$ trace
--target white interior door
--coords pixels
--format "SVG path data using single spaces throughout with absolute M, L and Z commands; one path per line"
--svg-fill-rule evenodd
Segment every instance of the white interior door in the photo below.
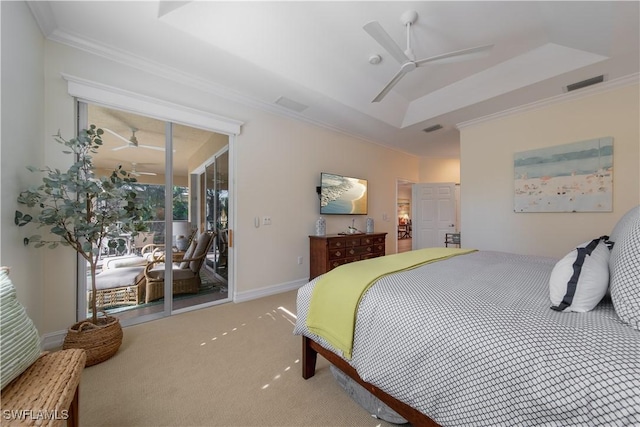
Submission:
M 412 249 L 420 249 L 430 247 L 444 247 L 445 234 L 455 232 L 456 228 L 456 187 L 454 183 L 423 183 L 412 185 L 412 226 L 413 230 Z

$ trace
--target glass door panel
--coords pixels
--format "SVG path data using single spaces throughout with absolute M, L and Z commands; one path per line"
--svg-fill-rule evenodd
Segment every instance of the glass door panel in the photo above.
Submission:
M 131 174 L 138 182 L 133 186 L 146 209 L 144 225 L 133 233 L 124 233 L 121 237 L 126 243 L 124 249 L 113 246 L 113 242 L 104 242 L 100 251 L 97 280 L 99 284 L 110 283 L 107 288 L 98 290 L 97 295 L 99 303 L 107 314 L 119 317 L 126 324 L 141 316 L 162 316 L 164 311 L 162 286 L 157 289 L 148 287 L 143 270 L 153 255 L 158 257 L 166 251 L 167 240 L 165 236 L 165 125 L 163 121 L 128 112 L 107 108 L 93 104 L 80 103 L 80 111 L 86 111 L 86 125 L 94 124 L 104 131 L 102 138 L 103 144 L 94 155 L 97 176 L 108 176 L 115 169 L 120 167 Z M 91 283 L 88 279 L 86 283 L 87 294 L 90 294 Z
M 229 248 L 229 155 L 227 148 L 217 155 L 212 163 L 208 164 L 205 170 L 206 192 L 207 219 L 208 229 L 216 231 L 216 238 L 215 247 L 213 247 L 207 261 L 207 268 L 214 273 L 216 277 L 226 285 L 228 281 L 229 259 L 228 254 Z
M 186 255 L 189 265 L 182 263 L 185 268 L 178 271 L 179 277 L 174 277 L 173 308 L 179 310 L 196 305 L 212 303 L 227 297 L 227 286 L 226 277 L 219 276 L 216 269 L 207 267 L 208 263 L 217 263 L 217 248 L 219 244 L 215 236 L 207 245 L 207 232 L 215 232 L 219 206 L 215 203 L 209 204 L 209 193 L 215 196 L 216 200 L 220 199 L 220 188 L 210 188 L 207 177 L 212 172 L 206 162 L 228 144 L 228 138 L 223 135 L 179 125 L 173 125 L 174 159 L 187 145 L 192 153 L 185 166 L 181 168 L 174 162 L 173 175 L 174 179 L 173 224 L 176 246 L 180 242 L 179 235 L 188 233 L 178 231 L 184 229 L 198 229 L 189 249 L 176 248 L 174 262 L 180 262 Z M 198 209 L 198 199 L 205 201 L 201 214 Z M 204 185 L 204 197 L 199 196 L 198 186 Z M 198 179 L 197 169 L 203 169 L 202 180 Z

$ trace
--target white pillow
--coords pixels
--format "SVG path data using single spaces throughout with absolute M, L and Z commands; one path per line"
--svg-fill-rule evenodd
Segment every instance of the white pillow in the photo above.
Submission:
M 556 264 L 551 274 L 550 281 L 550 300 L 553 305 L 551 308 L 557 311 L 587 312 L 591 310 L 600 302 L 607 292 L 609 281 L 609 263 L 610 252 L 604 238 L 599 238 L 582 244 L 569 253 Z

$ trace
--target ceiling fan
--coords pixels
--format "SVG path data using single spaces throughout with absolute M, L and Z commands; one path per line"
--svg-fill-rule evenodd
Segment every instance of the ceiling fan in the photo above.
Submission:
M 137 167 L 138 163 L 133 162 L 131 163 L 132 167 L 131 171 L 129 171 L 130 174 L 134 176 L 148 175 L 149 176 L 156 176 L 157 174 L 158 173 L 151 172 L 137 171 L 136 169 L 136 165 Z
M 417 21 L 418 15 L 416 11 L 410 10 L 403 13 L 401 17 L 401 21 L 407 30 L 407 48 L 404 52 L 382 27 L 378 21 L 372 21 L 364 25 L 364 30 L 372 37 L 394 58 L 401 64 L 400 70 L 396 74 L 391 80 L 373 100 L 372 102 L 380 102 L 397 83 L 401 80 L 404 75 L 418 67 L 422 66 L 428 63 L 445 63 L 471 59 L 486 55 L 493 46 L 492 44 L 459 50 L 422 59 L 416 60 L 415 55 L 411 47 L 411 42 L 410 33 L 411 25 Z
M 149 145 L 139 144 L 135 134 L 139 129 L 131 127 L 132 136 L 128 139 L 113 131 L 107 128 L 102 128 L 107 132 L 126 142 L 126 145 L 118 147 L 112 149 L 112 151 L 116 151 L 132 147 L 144 148 L 154 150 L 161 151 L 165 151 L 164 147 L 153 146 Z

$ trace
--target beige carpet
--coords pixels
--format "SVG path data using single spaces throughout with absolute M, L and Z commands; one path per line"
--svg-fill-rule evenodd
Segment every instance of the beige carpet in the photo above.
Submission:
M 296 291 L 238 304 L 231 303 L 125 328 L 122 347 L 112 359 L 85 369 L 80 388 L 81 426 L 291 426 L 393 426 L 388 423 L 373 418 L 347 396 L 333 378 L 326 360 L 319 356 L 316 375 L 305 381 L 300 374 L 301 338 L 292 334 L 295 319 L 282 308 L 296 315 Z

